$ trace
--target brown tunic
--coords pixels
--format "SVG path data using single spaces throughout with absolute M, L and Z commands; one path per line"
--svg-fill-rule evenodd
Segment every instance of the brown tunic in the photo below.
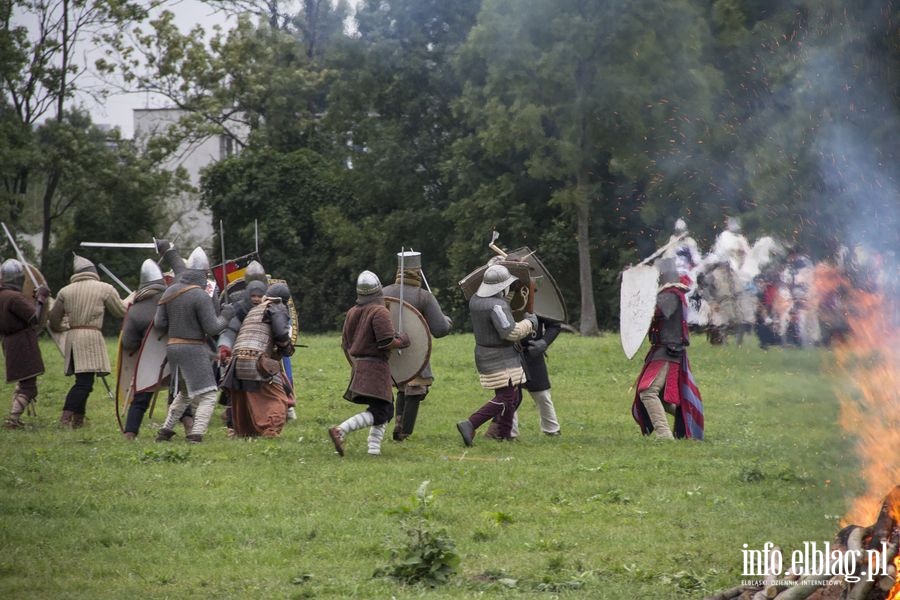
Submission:
M 392 380 L 388 358 L 391 351 L 380 348 L 386 344 L 394 337 L 395 332 L 390 313 L 383 303 L 383 298 L 379 295 L 377 300 L 366 304 L 354 306 L 348 311 L 342 334 L 342 347 L 350 359 L 352 367 L 351 380 L 344 397 L 348 400 L 356 402 L 358 397 L 377 398 L 388 402 L 392 401 Z
M 44 366 L 38 343 L 37 331 L 31 325 L 30 320 L 34 315 L 35 305 L 20 291 L 0 286 L 0 335 L 3 339 L 2 344 L 6 365 L 6 382 L 21 381 L 44 373 Z

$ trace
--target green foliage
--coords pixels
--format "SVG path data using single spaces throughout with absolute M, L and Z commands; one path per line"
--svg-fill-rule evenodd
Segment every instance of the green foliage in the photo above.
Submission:
M 163 447 L 145 449 L 137 458 L 137 461 L 143 463 L 158 462 L 181 463 L 187 462 L 190 457 L 190 450 L 182 447 L 162 446 Z
M 375 572 L 374 577 L 390 577 L 406 584 L 423 584 L 431 587 L 447 583 L 450 577 L 455 573 L 461 559 L 456 552 L 455 542 L 448 535 L 444 528 L 435 528 L 431 523 L 433 515 L 431 507 L 435 496 L 427 490 L 429 482 L 423 481 L 412 500 L 412 505 L 401 508 L 401 526 L 405 534 L 405 540 L 390 548 L 390 565 L 378 568 Z

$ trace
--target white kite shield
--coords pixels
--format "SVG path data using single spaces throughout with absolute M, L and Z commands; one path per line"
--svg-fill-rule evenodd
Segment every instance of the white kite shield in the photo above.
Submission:
M 393 380 L 396 384 L 401 385 L 408 382 L 420 374 L 428 363 L 431 350 L 431 335 L 426 321 L 419 311 L 407 302 L 402 301 L 402 319 L 401 315 L 401 300 L 391 297 L 384 298 L 396 331 L 401 331 L 407 334 L 410 340 L 410 346 L 401 350 L 395 349 L 390 352 L 389 363 Z
M 659 283 L 659 271 L 655 266 L 645 265 L 639 265 L 625 270 L 622 274 L 620 301 L 620 336 L 623 349 L 628 359 L 632 359 L 641 346 L 648 331 L 653 318 L 656 306 L 656 299 Z

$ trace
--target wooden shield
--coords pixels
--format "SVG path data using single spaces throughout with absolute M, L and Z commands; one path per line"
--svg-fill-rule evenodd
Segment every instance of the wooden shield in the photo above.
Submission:
M 133 393 L 155 390 L 164 385 L 166 379 L 169 375 L 169 366 L 166 359 L 166 352 L 168 340 L 168 334 L 154 327 L 149 327 L 137 356 L 134 379 Z
M 53 332 L 48 325 L 49 315 L 55 300 L 51 297 L 42 309 L 40 321 L 38 324 L 38 329 L 45 329 L 55 344 L 62 355 L 65 356 L 65 344 L 66 332 Z M 26 273 L 23 285 L 22 293 L 29 299 L 34 299 L 35 287 L 32 277 Z M 33 275 L 39 285 L 48 287 L 44 276 L 36 266 L 30 264 L 26 264 L 26 268 Z
M 623 349 L 628 359 L 633 358 L 642 344 L 644 339 L 648 332 L 656 307 L 656 299 L 659 282 L 659 272 L 655 266 L 639 265 L 628 269 L 622 273 L 622 278 L 620 300 L 620 336 Z
M 426 321 L 419 311 L 407 302 L 402 302 L 402 324 L 401 320 L 401 300 L 391 297 L 384 297 L 385 303 L 390 312 L 395 330 L 404 332 L 410 337 L 410 346 L 401 350 L 396 349 L 392 350 L 389 359 L 392 377 L 397 385 L 406 383 L 419 375 L 429 361 L 431 349 L 431 335 Z
M 511 252 L 506 256 L 510 260 L 517 260 L 524 261 L 529 264 L 531 277 L 534 283 L 533 313 L 547 319 L 563 323 L 568 322 L 568 315 L 564 300 L 557 284 L 538 256 L 527 247 L 524 247 Z

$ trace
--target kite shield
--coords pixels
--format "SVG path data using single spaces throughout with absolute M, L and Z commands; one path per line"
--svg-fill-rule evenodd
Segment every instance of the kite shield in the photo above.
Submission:
M 655 310 L 657 293 L 659 282 L 659 272 L 655 266 L 639 265 L 628 269 L 622 273 L 620 304 L 620 336 L 623 349 L 628 360 L 634 357 L 648 332 Z
M 539 316 L 554 321 L 564 323 L 569 322 L 565 303 L 557 283 L 536 254 L 526 246 L 508 253 L 506 259 L 526 262 L 529 266 L 531 278 L 534 283 L 533 313 Z
M 168 341 L 168 334 L 156 328 L 151 326 L 146 333 L 137 357 L 137 361 L 134 370 L 134 380 L 133 393 L 137 393 L 155 390 L 164 385 L 169 373 L 169 367 L 166 357 L 166 353 Z
M 406 383 L 419 375 L 429 361 L 431 349 L 431 336 L 427 323 L 421 313 L 410 304 L 404 301 L 402 305 L 402 331 L 408 335 L 410 340 L 410 346 L 401 350 L 395 349 L 390 352 L 389 361 L 392 377 L 395 383 L 399 385 Z M 400 331 L 401 300 L 391 297 L 384 297 L 385 303 L 391 315 L 395 330 Z

